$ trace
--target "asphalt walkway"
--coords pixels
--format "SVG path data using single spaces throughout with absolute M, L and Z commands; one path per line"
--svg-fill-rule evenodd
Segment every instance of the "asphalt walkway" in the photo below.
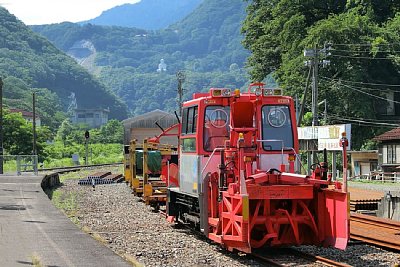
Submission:
M 10 176 L 0 175 L 0 266 L 4 267 L 25 266 L 32 266 L 34 261 L 38 262 L 43 266 L 53 267 L 62 266 L 132 266 L 105 246 L 92 238 L 87 234 L 83 232 L 68 219 L 63 213 L 53 206 L 51 202 L 41 188 L 41 182 L 44 176 Z

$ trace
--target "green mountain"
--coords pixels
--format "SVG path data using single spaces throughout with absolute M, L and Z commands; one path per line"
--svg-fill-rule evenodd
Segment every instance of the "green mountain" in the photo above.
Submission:
M 81 24 L 89 23 L 97 25 L 112 26 L 133 27 L 151 30 L 163 29 L 185 17 L 197 7 L 203 0 L 141 0 L 140 2 L 133 4 L 124 4 L 105 11 L 99 16 L 93 19 L 81 22 Z
M 207 90 L 211 87 L 223 87 L 240 88 L 246 85 L 248 78 L 245 69 L 245 62 L 249 54 L 241 44 L 243 38 L 240 33 L 241 23 L 245 17 L 247 3 L 241 0 L 205 0 L 201 5 L 183 20 L 163 30 L 157 31 L 147 31 L 134 28 L 127 28 L 66 23 L 37 26 L 32 26 L 33 30 L 45 36 L 58 47 L 72 56 L 85 67 L 93 72 L 110 88 L 126 102 L 131 112 L 139 114 L 156 109 L 172 111 L 177 109 L 177 81 L 176 72 L 183 71 L 186 75 L 184 86 L 184 99 L 191 98 L 192 93 Z M 166 64 L 166 70 L 157 71 L 161 58 Z
M 0 6 L 0 75 L 4 81 L 4 95 L 6 99 L 5 103 L 12 107 L 19 107 L 28 105 L 26 101 L 32 89 L 47 97 L 48 101 L 42 101 L 42 105 L 49 105 L 46 108 L 50 117 L 54 115 L 56 111 L 66 111 L 69 103 L 68 96 L 74 91 L 77 100 L 78 108 L 110 108 L 110 117 L 121 119 L 127 117 L 127 110 L 125 104 L 102 84 L 99 80 L 95 78 L 86 70 L 44 38 L 35 33 L 5 9 Z M 58 110 L 58 102 L 62 110 Z M 50 119 L 48 124 L 52 124 Z

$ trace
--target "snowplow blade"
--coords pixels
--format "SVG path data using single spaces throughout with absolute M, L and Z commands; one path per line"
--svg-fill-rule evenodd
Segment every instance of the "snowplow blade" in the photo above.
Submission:
M 349 238 L 349 198 L 348 193 L 335 190 L 326 189 L 319 193 L 318 202 L 319 224 L 318 222 L 320 240 L 325 247 L 334 247 L 342 250 L 346 249 Z

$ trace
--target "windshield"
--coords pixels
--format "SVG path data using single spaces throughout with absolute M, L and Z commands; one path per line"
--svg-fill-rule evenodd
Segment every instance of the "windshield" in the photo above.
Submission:
M 262 107 L 262 138 L 263 140 L 262 145 L 264 150 L 276 150 L 289 149 L 293 147 L 293 134 L 291 121 L 289 107 L 282 105 L 270 105 Z
M 225 140 L 229 140 L 229 130 L 230 108 L 221 106 L 208 106 L 205 111 L 204 126 L 204 133 L 203 138 L 204 146 L 204 150 L 212 152 L 216 147 L 224 147 Z

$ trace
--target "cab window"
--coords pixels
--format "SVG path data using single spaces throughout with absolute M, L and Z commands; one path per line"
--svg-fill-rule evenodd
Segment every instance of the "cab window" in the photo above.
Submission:
M 215 148 L 220 147 L 224 147 L 225 141 L 229 139 L 229 134 L 230 108 L 221 106 L 207 106 L 205 112 L 204 125 L 203 144 L 204 150 L 207 151 L 212 152 Z
M 183 138 L 185 139 L 181 139 L 181 146 L 182 152 L 196 152 L 196 138 Z
M 263 140 L 262 145 L 263 149 L 268 151 L 271 150 L 273 151 L 285 149 L 289 149 L 293 148 L 293 133 L 289 107 L 284 105 L 268 105 L 262 107 L 262 138 Z
M 184 108 L 182 114 L 182 135 L 189 134 L 195 134 L 197 130 L 197 110 L 198 110 L 197 106 L 193 106 L 193 107 Z

